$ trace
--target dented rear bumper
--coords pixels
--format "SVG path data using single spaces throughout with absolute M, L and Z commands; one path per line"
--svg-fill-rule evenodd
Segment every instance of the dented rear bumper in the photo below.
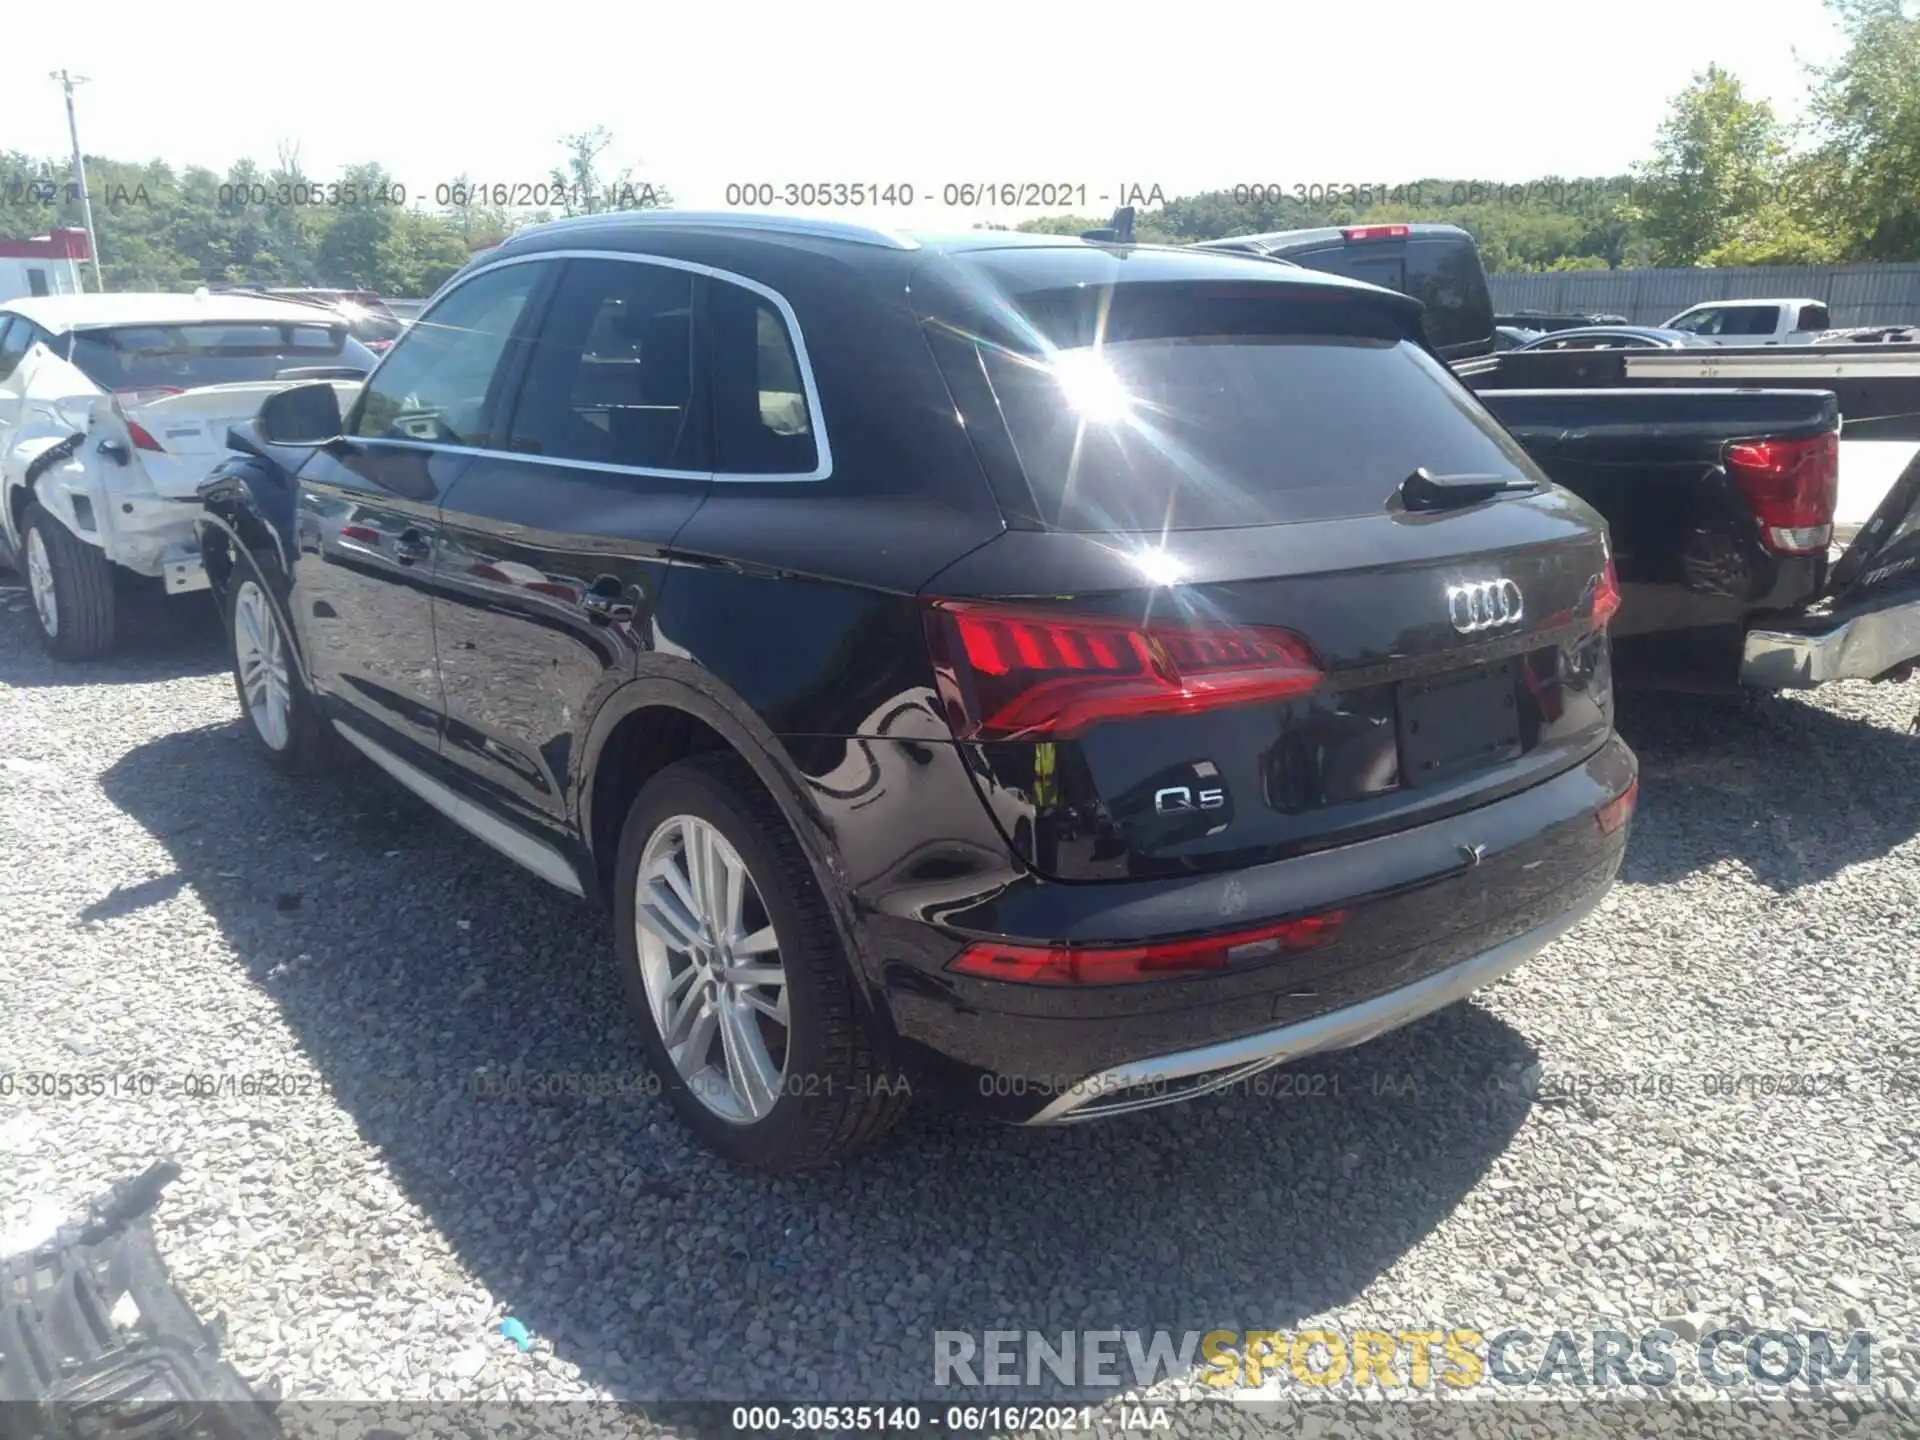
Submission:
M 1811 618 L 1793 628 L 1752 629 L 1745 636 L 1741 683 L 1769 689 L 1808 688 L 1838 679 L 1876 679 L 1920 659 L 1920 591 L 1908 586 L 1902 593 L 1847 607 L 1821 619 Z

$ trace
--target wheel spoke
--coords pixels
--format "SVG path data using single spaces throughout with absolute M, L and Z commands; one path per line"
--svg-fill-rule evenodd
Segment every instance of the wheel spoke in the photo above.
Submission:
M 700 830 L 682 825 L 680 831 L 680 860 L 685 872 L 686 883 L 684 897 L 687 910 L 703 940 L 705 936 L 705 924 L 710 911 L 707 870 L 709 858 Z
M 724 862 L 719 852 L 715 835 L 708 827 L 700 826 L 689 839 L 689 852 L 699 854 L 699 872 L 694 891 L 698 907 L 697 912 L 707 934 L 711 936 L 717 933 L 717 921 L 722 912 L 720 894 L 724 884 Z
M 685 866 L 684 854 L 677 859 L 672 853 L 662 854 L 647 872 L 645 879 L 665 883 L 678 903 L 682 914 L 693 918 L 697 929 L 698 907 Z
M 786 990 L 783 983 L 776 999 L 771 1000 L 758 991 L 748 990 L 741 992 L 740 999 L 743 1004 L 765 1015 L 786 1029 L 790 1027 Z
M 684 1037 L 677 1044 L 669 1043 L 669 1056 L 683 1078 L 692 1079 L 704 1067 L 717 1024 L 714 1008 L 703 998 L 693 1009 Z
M 770 924 L 748 935 L 737 939 L 729 947 L 734 956 L 758 955 L 777 951 L 778 944 L 774 929 Z
M 671 950 L 692 954 L 700 948 L 700 928 L 695 918 L 689 913 L 672 886 L 671 880 L 662 875 L 649 881 L 636 905 L 636 920 Z M 663 868 L 670 874 L 672 867 L 669 861 Z
M 694 967 L 688 966 L 669 986 L 669 992 L 663 1007 L 666 1012 L 662 1029 L 663 1037 L 671 1047 L 683 1040 L 701 1011 L 707 1007 L 707 996 L 697 987 L 687 990 L 684 983 L 695 976 Z
M 743 864 L 728 846 L 717 855 L 718 887 L 717 904 L 712 916 L 713 933 L 730 939 L 739 933 L 747 880 Z M 714 842 L 717 849 L 724 844 L 716 834 Z
M 785 986 L 784 970 L 779 965 L 734 965 L 721 970 L 721 979 L 729 983 L 748 986 Z
M 751 1020 L 737 1004 L 723 999 L 718 1007 L 720 1032 L 730 1085 L 744 1110 L 751 1118 L 759 1118 L 772 1108 L 775 1088 L 779 1078 Z

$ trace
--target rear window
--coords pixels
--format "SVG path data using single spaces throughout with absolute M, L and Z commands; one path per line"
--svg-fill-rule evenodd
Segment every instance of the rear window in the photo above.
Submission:
M 1428 343 L 1445 355 L 1452 347 L 1483 346 L 1495 330 L 1495 321 L 1490 292 L 1476 251 L 1469 240 L 1413 238 L 1405 241 L 1349 241 L 1328 249 L 1290 255 L 1300 265 L 1382 286 L 1416 298 L 1427 307 L 1423 323 Z
M 200 323 L 114 327 L 76 332 L 69 359 L 93 382 L 107 390 L 171 387 L 180 389 L 274 380 L 285 370 L 325 366 L 349 366 L 370 370 L 376 358 L 339 324 L 319 323 Z
M 1391 323 L 1348 305 L 1193 301 L 1161 295 L 1146 305 L 1129 304 L 1124 286 L 1107 307 L 1085 293 L 1021 303 L 1028 322 L 1060 348 L 1043 358 L 985 344 L 976 347 L 1043 523 L 1082 532 L 1217 528 L 1378 514 L 1407 475 L 1420 465 L 1437 474 L 1528 474 L 1525 455 L 1440 362 Z

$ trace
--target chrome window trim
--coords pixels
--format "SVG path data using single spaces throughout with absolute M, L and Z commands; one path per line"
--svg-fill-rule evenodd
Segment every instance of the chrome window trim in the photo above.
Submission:
M 764 283 L 717 267 L 671 257 L 583 248 L 537 251 L 490 260 L 453 278 L 439 291 L 414 324 L 428 323 L 434 310 L 462 286 L 479 277 L 512 265 L 571 259 L 606 260 L 657 266 L 699 275 L 747 289 L 771 303 L 781 315 L 799 369 L 816 444 L 816 465 L 810 472 L 762 473 L 686 471 L 540 456 L 488 448 L 450 445 L 420 440 L 361 436 L 346 437 L 361 443 L 387 445 L 665 479 L 712 481 L 726 483 L 812 483 L 832 477 L 832 454 L 811 360 L 796 316 L 785 297 Z M 362 384 L 370 388 L 389 357 L 401 349 L 397 342 Z

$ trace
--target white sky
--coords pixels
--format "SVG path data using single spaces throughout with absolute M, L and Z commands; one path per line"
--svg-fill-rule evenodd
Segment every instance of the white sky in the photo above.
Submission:
M 279 142 L 296 142 L 308 173 L 330 178 L 342 164 L 379 158 L 418 196 L 464 172 L 479 181 L 540 181 L 559 155 L 558 136 L 599 124 L 614 132 L 613 157 L 672 190 L 683 208 L 723 208 L 729 181 L 902 181 L 933 201 L 906 212 L 865 212 L 887 223 L 946 226 L 1043 212 L 951 211 L 938 204 L 946 182 L 1055 181 L 1088 186 L 1087 211 L 1106 211 L 1121 184 L 1158 185 L 1169 195 L 1248 181 L 1355 184 L 1443 174 L 1505 179 L 1618 172 L 1645 154 L 1669 96 L 1714 61 L 1791 115 L 1807 89 L 1800 61 L 1832 59 L 1839 38 L 1819 0 L 1494 0 L 1155 4 L 1132 0 L 970 0 L 966 3 L 617 4 L 331 0 L 190 0 L 170 8 L 108 0 L 69 14 L 24 0 L 0 56 L 0 146 L 60 157 L 68 151 L 64 105 L 48 70 L 65 67 L 91 78 L 78 92 L 81 139 L 87 152 L 224 169 L 243 155 L 271 165 Z

